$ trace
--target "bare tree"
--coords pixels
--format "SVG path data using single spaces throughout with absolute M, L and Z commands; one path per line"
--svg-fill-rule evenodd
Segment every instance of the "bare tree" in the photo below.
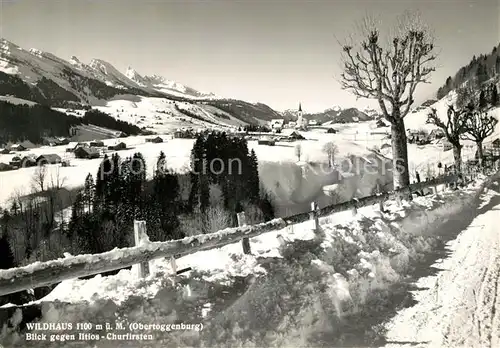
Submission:
M 466 108 L 465 121 L 465 132 L 462 136 L 463 139 L 473 141 L 476 143 L 480 165 L 482 166 L 484 157 L 483 150 L 483 141 L 494 132 L 496 126 L 498 121 L 495 117 L 488 115 L 486 111 L 474 108 L 470 106 Z
M 209 207 L 205 213 L 204 219 L 204 225 L 203 227 L 204 233 L 213 233 L 226 228 L 230 226 L 232 221 L 231 216 L 229 212 L 225 210 L 223 206 L 219 205 L 220 206 Z
M 327 154 L 329 162 L 329 167 L 331 168 L 334 166 L 335 162 L 335 157 L 338 153 L 338 149 L 336 145 L 332 142 L 328 142 L 324 144 L 322 150 L 325 154 Z
M 460 173 L 461 171 L 461 151 L 463 147 L 460 141 L 466 130 L 465 119 L 465 109 L 456 110 L 453 106 L 449 105 L 447 112 L 447 118 L 446 122 L 442 121 L 439 117 L 435 108 L 432 108 L 430 113 L 428 115 L 427 123 L 436 125 L 444 131 L 446 139 L 452 144 L 456 171 Z
M 429 75 L 436 69 L 430 65 L 435 59 L 433 37 L 431 31 L 422 23 L 417 15 L 408 12 L 400 17 L 387 45 L 381 45 L 380 32 L 372 18 L 365 18 L 360 27 L 359 32 L 362 36 L 359 46 L 355 48 L 352 42 L 342 43 L 343 53 L 342 57 L 343 71 L 340 82 L 343 89 L 350 90 L 359 98 L 377 99 L 383 115 L 391 124 L 393 163 L 395 170 L 393 177 L 394 187 L 404 187 L 410 184 L 408 166 L 407 143 L 404 121 L 404 117 L 408 114 L 414 101 L 413 96 L 418 84 L 428 82 Z
M 42 165 L 38 165 L 35 170 L 33 174 L 32 180 L 33 188 L 42 192 L 45 190 L 45 186 L 47 174 L 47 170 L 46 166 Z
M 302 148 L 301 144 L 297 144 L 295 147 L 295 155 L 298 159 L 298 161 L 300 161 L 302 153 Z

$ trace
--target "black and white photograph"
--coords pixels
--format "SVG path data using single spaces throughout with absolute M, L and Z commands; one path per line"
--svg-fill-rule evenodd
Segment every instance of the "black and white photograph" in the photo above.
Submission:
M 500 0 L 0 0 L 0 348 L 20 347 L 135 348 L 500 348 L 500 49 Z

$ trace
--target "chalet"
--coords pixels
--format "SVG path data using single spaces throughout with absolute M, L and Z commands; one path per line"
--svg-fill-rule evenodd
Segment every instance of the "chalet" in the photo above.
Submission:
M 275 144 L 275 140 L 273 139 L 259 139 L 258 142 L 259 145 L 261 145 L 274 146 Z
M 32 149 L 38 147 L 35 144 L 28 140 L 25 140 L 23 141 L 18 145 L 20 145 L 24 147 L 24 149 Z
M 103 141 L 99 140 L 94 140 L 89 143 L 90 147 L 105 147 L 105 145 Z
M 317 126 L 318 124 L 317 120 L 309 120 L 309 123 L 307 123 L 311 126 Z
M 60 141 L 57 138 L 53 137 L 43 137 L 42 140 L 42 144 L 46 146 L 55 146 L 60 145 Z
M 496 148 L 500 148 L 500 138 L 495 138 L 497 139 L 493 140 L 491 144 L 492 144 L 492 147 Z
M 281 129 L 283 129 L 284 124 L 285 120 L 283 119 L 274 119 L 270 121 L 270 126 L 272 131 L 277 132 L 277 131 L 281 131 Z
M 387 127 L 387 125 L 382 119 L 378 119 L 376 122 L 376 127 L 379 128 Z
M 429 133 L 428 138 L 431 140 L 440 139 L 444 137 L 445 135 L 444 131 L 442 129 L 438 128 L 439 129 L 434 129 Z
M 326 133 L 330 134 L 334 134 L 338 132 L 334 129 L 332 128 L 329 128 Z
M 70 147 L 66 148 L 66 152 L 74 152 L 77 148 L 84 147 L 88 147 L 88 144 L 81 142 L 71 142 L 68 144 L 69 146 Z
M 174 138 L 183 138 L 183 134 L 184 134 L 182 131 L 178 130 L 177 129 L 174 133 Z
M 147 137 L 146 142 L 157 143 L 162 143 L 163 141 L 164 140 L 160 137 L 159 136 L 152 138 L 148 138 Z
M 117 151 L 126 149 L 127 148 L 125 143 L 124 142 L 120 142 L 114 145 L 108 146 L 109 151 L 110 150 L 114 150 Z
M 407 132 L 407 139 L 408 143 L 412 144 L 413 143 L 418 143 L 422 141 L 423 139 L 427 139 L 428 137 L 427 133 L 425 131 L 421 130 L 414 130 L 408 129 Z
M 295 140 L 303 140 L 306 138 L 297 131 L 292 129 L 285 129 L 280 133 L 290 139 Z
M 20 144 L 14 144 L 10 146 L 10 151 L 25 151 L 26 149 L 25 147 Z
M 36 166 L 37 163 L 35 158 L 33 156 L 29 155 L 30 156 L 25 156 L 21 158 L 20 156 L 16 156 L 12 158 L 12 159 L 9 163 L 10 166 L 17 168 L 21 168 Z
M 9 154 L 10 152 L 11 151 L 7 148 L 2 148 L 4 149 L 0 149 L 0 154 Z
M 10 166 L 17 167 L 21 167 L 21 157 L 17 156 L 14 156 L 9 163 Z
M 36 157 L 30 154 L 31 155 L 24 156 L 21 160 L 21 166 L 24 167 L 31 167 L 36 166 L 37 162 L 36 161 Z
M 64 137 L 61 137 L 56 139 L 58 140 L 60 145 L 68 145 L 70 141 L 68 138 Z
M 14 168 L 10 165 L 5 163 L 0 162 L 0 171 L 7 171 L 12 169 Z
M 80 146 L 74 150 L 74 153 L 76 158 L 87 159 L 99 158 L 100 157 L 100 153 L 99 152 L 96 148 L 90 147 L 86 147 Z
M 190 129 L 185 130 L 177 129 L 174 133 L 174 138 L 184 138 L 188 139 L 191 138 L 195 138 L 196 136 L 192 130 Z
M 43 154 L 36 158 L 36 161 L 37 165 L 55 164 L 60 163 L 62 162 L 61 158 L 59 155 L 55 154 Z

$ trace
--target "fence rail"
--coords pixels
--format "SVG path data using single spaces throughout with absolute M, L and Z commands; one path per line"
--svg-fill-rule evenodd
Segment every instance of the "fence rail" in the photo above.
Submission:
M 250 253 L 249 238 L 254 237 L 298 223 L 310 220 L 314 221 L 314 231 L 319 231 L 319 217 L 327 216 L 334 213 L 356 209 L 380 203 L 381 208 L 385 200 L 398 199 L 402 196 L 420 191 L 425 188 L 433 187 L 436 192 L 437 185 L 456 183 L 458 178 L 455 174 L 427 181 L 413 184 L 403 189 L 352 200 L 347 202 L 329 206 L 319 209 L 316 203 L 312 204 L 311 211 L 254 225 L 246 225 L 243 216 L 239 218 L 239 227 L 225 229 L 214 233 L 189 237 L 183 239 L 163 242 L 149 242 L 145 228 L 145 223 L 136 221 L 135 226 L 135 242 L 137 246 L 128 248 L 118 249 L 99 254 L 81 255 L 41 263 L 37 262 L 23 267 L 0 270 L 0 296 L 24 290 L 46 286 L 66 280 L 117 270 L 134 265 L 139 264 L 139 277 L 143 277 L 149 273 L 148 261 L 160 258 L 170 258 L 175 271 L 175 258 L 204 250 L 217 248 L 243 240 L 244 253 Z

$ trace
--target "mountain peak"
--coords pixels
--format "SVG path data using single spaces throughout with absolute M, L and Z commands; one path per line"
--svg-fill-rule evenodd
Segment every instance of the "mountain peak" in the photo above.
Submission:
M 125 73 L 126 76 L 131 79 L 134 80 L 135 77 L 140 76 L 135 69 L 134 69 L 130 66 L 129 65 Z
M 3 38 L 0 38 L 0 50 L 6 53 L 14 49 L 23 50 L 19 46 Z

